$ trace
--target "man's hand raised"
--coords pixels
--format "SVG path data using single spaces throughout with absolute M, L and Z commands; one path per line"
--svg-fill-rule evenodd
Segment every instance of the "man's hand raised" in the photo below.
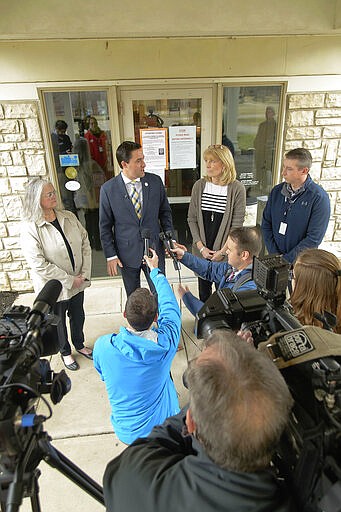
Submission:
M 172 250 L 178 260 L 181 260 L 185 252 L 187 252 L 187 249 L 185 245 L 180 244 L 176 242 L 174 242 L 174 247 Z
M 159 260 L 158 256 L 155 250 L 151 248 L 149 249 L 152 254 L 152 256 L 151 258 L 145 255 L 144 258 L 144 259 L 146 263 L 150 269 L 151 270 L 155 268 L 158 268 L 158 264 Z

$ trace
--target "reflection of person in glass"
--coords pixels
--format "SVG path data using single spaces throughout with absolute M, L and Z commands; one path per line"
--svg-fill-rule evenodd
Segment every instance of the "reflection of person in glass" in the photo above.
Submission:
M 81 188 L 77 191 L 76 190 L 74 199 L 77 208 L 80 221 L 85 225 L 88 232 L 91 247 L 96 250 L 101 250 L 101 246 L 99 234 L 99 211 L 98 209 L 99 187 L 96 187 L 97 180 L 96 176 L 102 177 L 102 183 L 104 180 L 104 175 L 102 170 L 96 162 L 91 157 L 88 143 L 85 137 L 81 135 L 75 135 L 74 152 L 79 156 L 78 179 Z M 80 134 L 84 132 L 83 127 L 83 123 L 80 124 Z
M 89 130 L 85 133 L 85 137 L 88 141 L 90 149 L 91 158 L 97 162 L 104 172 L 106 179 L 110 179 L 111 176 L 107 175 L 107 138 L 105 132 L 101 130 L 95 117 L 91 116 L 89 123 Z
M 55 130 L 51 134 L 51 138 L 57 174 L 61 198 L 65 209 L 72 211 L 76 214 L 76 208 L 74 202 L 73 193 L 65 188 L 65 185 L 68 180 L 65 174 L 66 167 L 62 167 L 58 156 L 72 153 L 73 146 L 70 137 L 65 133 L 69 125 L 63 120 L 57 120 L 55 124 Z
M 193 254 L 212 261 L 219 261 L 224 258 L 227 248 L 227 239 L 231 229 L 243 226 L 246 204 L 246 193 L 244 185 L 237 180 L 234 160 L 228 148 L 222 145 L 210 145 L 204 153 L 207 175 L 196 182 L 193 187 L 188 213 L 188 222 L 193 239 Z M 212 288 L 212 282 L 198 278 L 200 300 L 205 302 L 211 294 Z
M 263 187 L 271 187 L 272 181 L 272 173 L 276 133 L 275 111 L 273 107 L 267 105 L 265 113 L 266 120 L 259 124 L 258 130 L 254 142 L 257 179 Z

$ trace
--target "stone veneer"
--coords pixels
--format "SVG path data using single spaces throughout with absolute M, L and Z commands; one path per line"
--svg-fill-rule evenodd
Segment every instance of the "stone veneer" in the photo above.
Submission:
M 20 248 L 19 237 L 19 227 L 21 208 L 21 196 L 24 190 L 24 186 L 30 176 L 48 176 L 45 155 L 45 149 L 39 121 L 38 102 L 0 102 L 0 291 L 32 291 L 32 285 L 27 266 Z M 313 158 L 311 173 L 312 178 L 321 184 L 330 195 L 332 213 L 325 239 L 329 249 L 341 254 L 341 91 L 332 93 L 313 93 L 291 94 L 287 97 L 286 123 L 283 142 L 284 150 L 303 146 L 311 151 Z
M 21 198 L 24 191 L 24 187 L 29 178 L 35 176 L 44 176 L 48 174 L 45 157 L 45 149 L 39 121 L 38 108 L 38 102 L 2 102 L 0 106 L 0 291 L 6 291 L 10 290 L 17 291 L 33 290 L 26 262 L 21 251 L 19 237 L 19 229 L 22 203 Z
M 329 225 L 322 246 L 338 255 L 341 254 L 341 123 L 341 92 L 324 93 L 304 93 L 288 95 L 287 100 L 286 122 L 283 142 L 285 151 L 298 147 L 305 147 L 312 153 L 313 163 L 310 175 L 317 182 L 329 193 L 331 205 L 331 215 Z

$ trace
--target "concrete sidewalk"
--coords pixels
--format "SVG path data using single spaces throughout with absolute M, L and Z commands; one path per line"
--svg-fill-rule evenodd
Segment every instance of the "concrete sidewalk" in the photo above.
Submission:
M 91 361 L 77 353 L 73 355 L 80 365 L 80 370 L 67 372 L 72 381 L 72 389 L 58 405 L 52 405 L 50 399 L 46 395 L 53 409 L 53 417 L 44 423 L 45 429 L 52 438 L 52 445 L 60 451 L 92 478 L 102 485 L 102 478 L 107 463 L 126 447 L 114 434 L 110 420 L 110 408 L 105 387 Z M 41 506 L 43 511 L 58 512 L 69 510 L 87 512 L 103 511 L 104 507 L 64 476 L 43 461 L 38 465 L 41 472 L 39 480 Z M 122 302 L 122 292 L 118 298 L 117 286 L 112 287 L 112 281 L 94 283 L 85 293 L 86 321 L 85 325 L 86 345 L 92 348 L 97 337 L 105 333 L 116 332 L 125 322 L 121 313 L 109 313 L 109 308 L 117 310 L 119 305 L 112 302 L 114 296 Z M 189 335 L 184 332 L 182 342 L 185 348 L 177 352 L 172 367 L 172 373 L 178 394 L 181 406 L 187 403 L 188 394 L 182 383 L 182 375 L 187 365 L 187 357 L 191 359 L 197 355 L 201 346 L 193 333 L 194 320 L 187 311 L 183 311 L 183 328 Z M 22 294 L 15 303 L 31 306 L 35 298 L 35 294 Z M 60 355 L 51 356 L 51 367 L 56 373 L 64 368 Z M 26 497 L 20 510 L 27 511 L 31 510 L 30 500 Z M 47 415 L 46 406 L 41 402 L 38 409 L 41 414 Z M 190 287 L 196 289 L 192 280 Z

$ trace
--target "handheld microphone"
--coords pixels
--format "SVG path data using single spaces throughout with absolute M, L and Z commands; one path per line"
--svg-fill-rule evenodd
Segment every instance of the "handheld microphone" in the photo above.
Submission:
M 143 239 L 144 243 L 144 256 L 151 257 L 152 255 L 152 253 L 150 251 L 150 243 L 151 231 L 148 229 L 144 229 L 143 231 L 142 229 L 141 235 Z
M 44 319 L 45 315 L 51 310 L 56 303 L 62 289 L 62 285 L 59 280 L 54 279 L 48 281 L 38 295 L 33 305 L 28 318 L 27 322 L 29 329 L 36 329 L 41 323 Z
M 175 255 L 172 251 L 171 249 L 175 247 L 172 241 L 172 232 L 170 231 L 165 232 L 167 233 L 161 232 L 159 235 L 160 240 L 163 242 L 165 248 L 172 259 L 174 268 L 176 271 L 180 271 L 181 267 L 181 266 Z

